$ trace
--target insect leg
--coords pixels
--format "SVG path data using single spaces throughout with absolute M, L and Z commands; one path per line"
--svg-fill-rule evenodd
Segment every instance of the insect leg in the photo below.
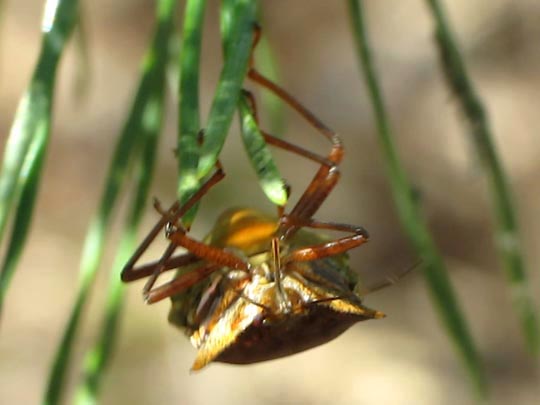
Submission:
M 303 157 L 307 159 L 321 164 L 321 168 L 291 212 L 294 216 L 308 218 L 313 215 L 331 191 L 339 179 L 340 174 L 336 163 L 318 154 L 279 138 L 261 130 L 262 135 L 267 143 Z M 255 99 L 249 91 L 244 90 L 244 94 L 248 99 L 255 118 L 257 121 L 257 111 Z M 287 238 L 291 236 L 295 228 L 282 226 L 279 233 Z M 280 217 L 282 216 L 284 210 L 277 210 Z
M 271 145 L 282 149 L 289 152 L 294 153 L 307 159 L 326 166 L 331 167 L 335 164 L 333 162 L 321 155 L 308 150 L 271 134 L 259 128 L 266 142 Z M 256 122 L 258 123 L 258 115 L 256 102 L 253 94 L 249 91 L 244 89 L 243 94 L 248 100 Z
M 339 171 L 337 166 L 341 162 L 344 151 L 343 143 L 338 135 L 321 121 L 311 112 L 292 96 L 282 88 L 264 76 L 255 69 L 252 56 L 250 63 L 250 67 L 248 71 L 248 77 L 257 83 L 273 93 L 301 115 L 325 137 L 331 142 L 332 147 L 325 162 L 320 164 L 321 166 L 309 185 L 290 213 L 297 218 L 309 219 L 314 215 L 332 190 L 339 179 Z M 285 239 L 291 237 L 298 228 L 290 226 L 282 225 L 278 232 Z M 260 27 L 255 26 L 254 35 L 253 48 L 255 48 L 260 37 Z
M 369 236 L 366 230 L 362 227 L 346 224 L 334 223 L 311 220 L 306 221 L 293 219 L 289 216 L 286 216 L 281 219 L 281 222 L 290 223 L 297 227 L 306 227 L 318 229 L 323 229 L 347 232 L 351 235 L 318 244 L 297 249 L 289 253 L 283 258 L 283 262 L 300 261 L 309 261 L 321 259 L 330 256 L 338 255 L 363 244 L 368 241 Z
M 343 154 L 343 144 L 338 134 L 328 127 L 321 121 L 310 111 L 284 89 L 260 73 L 255 68 L 251 67 L 248 71 L 248 77 L 274 94 L 296 111 L 322 134 L 326 138 L 331 142 L 332 148 L 328 158 L 331 162 L 338 163 L 341 161 Z
M 160 286 L 150 289 L 144 296 L 147 303 L 150 304 L 154 303 L 179 293 L 187 289 L 206 278 L 212 273 L 221 267 L 220 265 L 208 264 L 192 271 L 184 274 Z
M 175 269 L 201 261 L 200 258 L 190 253 L 184 253 L 170 258 L 162 264 L 164 265 L 163 271 Z M 160 261 L 159 260 L 153 261 L 138 267 L 136 272 L 127 273 L 123 274 L 122 281 L 127 282 L 133 281 L 150 276 L 154 272 L 155 268 L 159 265 Z
M 321 121 L 310 111 L 284 89 L 257 71 L 254 65 L 253 52 L 259 41 L 261 34 L 261 30 L 259 26 L 255 24 L 254 29 L 254 37 L 249 69 L 247 74 L 249 78 L 273 93 L 301 115 L 332 143 L 332 149 L 329 155 L 329 159 L 336 164 L 340 162 L 343 155 L 343 145 L 339 136 Z
M 171 243 L 185 248 L 193 254 L 206 261 L 224 267 L 228 267 L 232 269 L 243 270 L 249 270 L 249 264 L 244 260 L 236 255 L 221 248 L 205 244 L 205 243 L 194 239 L 185 234 L 184 230 L 180 229 L 167 236 L 173 242 Z
M 121 277 L 123 281 L 128 281 L 140 278 L 138 272 L 140 268 L 135 266 L 137 262 L 156 237 L 168 223 L 175 223 L 205 195 L 209 190 L 213 186 L 223 179 L 225 174 L 218 164 L 217 170 L 204 182 L 199 190 L 181 207 L 178 201 L 173 204 L 154 226 L 144 239 L 122 270 Z M 166 267 L 166 263 L 168 259 L 164 261 L 162 257 L 159 261 L 155 263 L 155 268 L 150 272 L 159 274 Z M 148 266 L 143 266 L 145 273 L 149 272 Z
M 309 219 L 314 215 L 337 183 L 340 177 L 338 166 L 342 159 L 344 151 L 343 143 L 338 135 L 324 124 L 313 114 L 283 89 L 252 68 L 248 74 L 251 79 L 271 91 L 299 113 L 332 143 L 332 147 L 326 159 L 321 164 L 321 166 L 291 212 L 294 217 Z M 279 232 L 287 238 L 291 236 L 296 228 L 287 226 L 283 226 Z M 312 154 L 299 153 L 303 156 L 313 158 Z M 287 149 L 298 153 L 298 147 Z M 269 141 L 276 144 L 279 142 L 273 139 Z

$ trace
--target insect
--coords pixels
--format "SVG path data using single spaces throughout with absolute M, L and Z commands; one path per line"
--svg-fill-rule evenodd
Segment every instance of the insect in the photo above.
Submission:
M 382 312 L 367 308 L 362 304 L 357 274 L 349 267 L 347 251 L 368 242 L 368 233 L 360 226 L 318 221 L 313 216 L 339 181 L 339 166 L 345 150 L 341 138 L 287 92 L 251 67 L 247 77 L 275 94 L 316 128 L 331 144 L 330 153 L 325 157 L 266 133 L 262 132 L 267 143 L 312 161 L 320 165 L 315 175 L 293 208 L 287 213 L 284 207 L 278 207 L 278 217 L 273 217 L 249 208 L 229 209 L 222 214 L 206 238 L 199 240 L 192 238 L 182 224 L 182 216 L 225 176 L 220 163 L 195 194 L 183 206 L 176 202 L 166 210 L 156 201 L 155 206 L 161 217 L 123 269 L 122 280 L 128 282 L 147 277 L 143 292 L 146 302 L 153 303 L 169 297 L 173 303 L 168 317 L 171 323 L 184 329 L 198 352 L 191 370 L 199 370 L 214 361 L 237 364 L 248 364 L 287 356 L 328 342 L 359 321 L 385 317 Z M 137 266 L 137 261 L 164 227 L 169 244 L 159 261 Z M 159 286 L 155 286 L 158 276 L 169 270 L 177 271 L 172 279 Z M 320 233 L 326 230 L 342 232 L 346 235 L 333 240 Z M 178 248 L 185 248 L 185 253 L 173 255 Z M 254 99 L 249 95 L 256 116 Z

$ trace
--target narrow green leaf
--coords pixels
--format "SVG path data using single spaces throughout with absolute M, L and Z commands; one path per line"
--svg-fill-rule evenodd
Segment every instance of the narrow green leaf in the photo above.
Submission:
M 28 165 L 29 172 L 33 172 L 35 168 L 41 169 L 44 157 L 33 155 L 37 149 L 38 153 L 45 153 L 45 146 L 49 141 L 53 91 L 57 67 L 62 53 L 76 20 L 77 0 L 50 1 L 45 2 L 45 10 L 42 25 L 42 38 L 40 54 L 29 85 L 19 104 L 8 139 L 0 172 L 0 244 L 13 207 L 16 203 L 19 207 L 12 229 L 12 239 L 7 255 L 0 288 L 1 292 L 0 305 L 5 295 L 6 290 L 24 246 L 33 210 L 33 200 L 25 202 L 19 200 L 24 193 L 25 197 L 35 196 L 39 183 L 40 176 L 38 172 L 27 176 L 21 174 L 24 164 Z M 27 215 L 19 210 L 28 208 Z M 39 164 L 34 167 L 29 160 Z M 31 152 L 32 144 L 36 150 Z M 44 147 L 35 146 L 40 144 Z
M 252 165 L 257 174 L 261 186 L 268 199 L 278 206 L 284 206 L 287 201 L 287 192 L 285 184 L 277 166 L 274 161 L 272 155 L 253 115 L 251 109 L 244 95 L 239 101 L 240 122 L 242 139 Z
M 360 1 L 348 0 L 353 32 L 358 54 L 368 88 L 378 128 L 379 142 L 385 158 L 389 179 L 402 225 L 421 258 L 423 263 L 423 271 L 435 305 L 449 334 L 455 343 L 463 359 L 477 393 L 482 397 L 487 397 L 487 385 L 482 365 L 465 320 L 454 293 L 443 261 L 436 247 L 414 198 L 412 190 L 396 151 L 376 72 L 372 62 L 367 33 L 364 27 L 363 14 Z
M 39 137 L 35 137 L 30 146 L 20 173 L 20 178 L 19 182 L 22 186 L 20 198 L 18 198 L 18 205 L 9 245 L 8 246 L 5 259 L 0 270 L 0 314 L 2 310 L 6 292 L 19 260 L 25 244 L 30 226 L 41 174 L 44 160 L 47 143 L 46 131 L 41 131 Z
M 233 31 L 235 24 L 235 9 L 237 0 L 221 0 L 220 21 L 220 31 L 222 42 L 221 40 L 224 57 L 226 59 L 227 57 L 229 46 L 231 42 L 231 35 L 233 35 Z M 258 12 L 259 7 L 257 6 L 256 12 Z
M 268 114 L 270 132 L 275 136 L 280 136 L 286 131 L 285 106 L 281 99 L 271 92 L 267 91 L 261 91 L 261 110 Z M 255 50 L 255 64 L 261 73 L 275 83 L 280 83 L 280 76 L 279 65 L 269 41 L 263 33 Z M 264 30 L 265 24 L 262 4 L 260 2 L 257 12 L 257 18 Z
M 273 135 L 279 136 L 284 133 L 286 129 L 285 110 L 285 106 L 281 99 L 274 94 L 268 91 L 261 91 L 261 110 L 268 113 L 269 128 Z M 257 68 L 261 73 L 275 83 L 279 83 L 280 79 L 279 66 L 277 62 L 273 51 L 267 38 L 263 34 L 256 49 L 256 57 L 255 57 Z
M 257 2 L 252 0 L 236 0 L 230 3 L 234 5 L 234 12 L 232 13 L 233 23 L 230 29 L 229 49 L 226 53 L 224 64 L 211 108 L 207 126 L 205 132 L 205 138 L 201 150 L 201 157 L 199 163 L 199 179 L 207 176 L 214 167 L 224 143 L 238 100 L 243 81 L 247 72 L 253 34 L 253 27 L 255 22 L 256 6 Z
M 143 155 L 137 156 L 138 162 L 134 196 L 132 200 L 117 255 L 113 264 L 104 319 L 99 340 L 87 353 L 85 357 L 83 380 L 77 391 L 75 403 L 83 405 L 97 404 L 102 381 L 106 370 L 110 362 L 117 338 L 121 312 L 124 300 L 124 289 L 119 275 L 121 270 L 133 252 L 136 246 L 137 231 L 145 210 L 154 169 L 158 137 L 161 132 L 163 112 L 164 88 L 156 87 L 152 96 L 148 101 L 141 124 L 141 131 L 146 133 L 144 143 L 137 148 Z
M 88 43 L 87 23 L 85 19 L 84 7 L 80 5 L 77 22 L 73 33 L 76 57 L 75 62 L 75 72 L 73 90 L 75 101 L 79 103 L 87 97 L 92 80 L 92 71 L 90 67 L 90 53 Z
M 99 209 L 90 226 L 84 245 L 80 268 L 80 279 L 77 297 L 69 318 L 68 323 L 55 357 L 50 373 L 44 400 L 44 403 L 50 405 L 59 403 L 65 382 L 65 377 L 81 315 L 100 262 L 104 247 L 106 234 L 110 226 L 112 213 L 122 186 L 126 180 L 129 165 L 136 155 L 136 147 L 146 135 L 142 127 L 145 113 L 149 100 L 156 88 L 164 88 L 165 72 L 168 56 L 168 43 L 172 30 L 176 5 L 176 0 L 162 0 L 158 3 L 157 24 L 151 45 L 145 57 L 141 80 L 132 107 L 117 144 L 110 166 Z
M 11 208 L 16 201 L 20 185 L 19 178 L 21 169 L 31 143 L 34 137 L 47 137 L 50 129 L 50 120 L 52 97 L 51 84 L 46 84 L 33 80 L 29 88 L 19 104 L 15 118 L 6 146 L 0 178 L 0 243 L 2 238 Z
M 540 354 L 540 333 L 535 306 L 528 284 L 528 279 L 520 244 L 516 212 L 512 199 L 511 192 L 502 163 L 499 159 L 483 103 L 469 77 L 457 44 L 451 31 L 441 3 L 436 0 L 428 0 L 427 4 L 433 16 L 436 27 L 436 38 L 440 53 L 442 66 L 448 83 L 457 96 L 461 107 L 469 122 L 470 128 L 470 134 L 483 165 L 491 190 L 497 224 L 496 242 L 504 267 L 505 274 L 509 285 L 514 305 L 522 324 L 523 333 L 530 352 L 536 355 Z
M 180 89 L 178 144 L 178 167 L 179 173 L 177 194 L 182 204 L 198 189 L 199 181 L 197 176 L 200 150 L 197 137 L 201 127 L 199 99 L 199 80 L 201 45 L 206 0 L 188 0 L 185 7 L 182 50 L 180 58 Z M 189 226 L 193 220 L 198 206 L 194 206 L 183 218 L 185 225 Z

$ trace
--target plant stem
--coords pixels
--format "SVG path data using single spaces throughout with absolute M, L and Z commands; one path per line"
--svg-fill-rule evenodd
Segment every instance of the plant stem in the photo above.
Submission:
M 431 295 L 446 328 L 461 354 L 476 390 L 481 397 L 487 397 L 487 386 L 481 363 L 465 320 L 460 309 L 443 261 L 437 249 L 415 199 L 410 185 L 397 153 L 377 76 L 372 60 L 367 33 L 364 25 L 362 8 L 360 1 L 350 0 L 348 2 L 354 35 L 356 42 L 358 54 L 368 88 L 378 130 L 378 139 L 386 162 L 388 175 L 390 181 L 395 202 L 403 228 L 422 259 L 424 275 L 428 284 Z
M 499 251 L 515 308 L 521 320 L 522 327 L 528 348 L 535 355 L 540 354 L 540 332 L 534 302 L 529 291 L 527 274 L 519 240 L 518 226 L 510 189 L 502 163 L 498 157 L 485 108 L 470 79 L 457 44 L 450 29 L 441 3 L 437 0 L 426 0 L 436 25 L 435 36 L 439 50 L 441 63 L 448 85 L 454 92 L 469 123 L 471 137 L 484 168 L 491 190 L 497 227 L 496 234 L 496 244 Z

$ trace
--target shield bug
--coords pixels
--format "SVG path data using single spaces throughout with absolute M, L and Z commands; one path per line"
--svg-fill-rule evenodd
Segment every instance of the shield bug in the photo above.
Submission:
M 213 361 L 238 364 L 248 364 L 287 356 L 328 342 L 359 321 L 384 317 L 383 313 L 366 307 L 362 304 L 357 274 L 349 267 L 347 251 L 368 241 L 368 233 L 360 226 L 316 221 L 313 216 L 336 185 L 340 176 L 338 166 L 342 160 L 344 149 L 340 138 L 286 91 L 251 67 L 247 77 L 275 94 L 313 125 L 331 144 L 330 153 L 325 157 L 261 131 L 267 143 L 316 162 L 320 167 L 299 200 L 289 212 L 278 206 L 278 217 L 273 217 L 248 208 L 229 209 L 222 214 L 207 237 L 202 240 L 193 239 L 182 225 L 182 216 L 207 193 L 209 189 L 225 176 L 220 163 L 197 192 L 182 206 L 177 202 L 165 211 L 156 201 L 155 207 L 162 217 L 141 244 L 122 272 L 122 280 L 126 282 L 148 277 L 143 293 L 147 303 L 153 303 L 169 297 L 173 301 L 168 320 L 185 331 L 198 351 L 192 370 L 198 370 Z M 169 244 L 160 260 L 139 267 L 136 262 L 164 227 Z M 167 270 L 177 270 L 172 280 L 156 287 L 156 279 Z M 346 235 L 333 240 L 322 235 L 325 230 L 342 232 Z M 186 253 L 173 255 L 177 248 L 184 248 Z M 249 96 L 255 109 L 254 99 Z

